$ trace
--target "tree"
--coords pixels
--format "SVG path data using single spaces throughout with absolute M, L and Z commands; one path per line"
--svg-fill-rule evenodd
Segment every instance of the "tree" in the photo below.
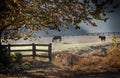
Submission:
M 113 12 L 119 5 L 119 4 L 113 2 L 116 0 L 0 0 L 0 38 L 1 40 L 3 35 L 4 39 L 4 40 L 11 39 L 19 39 L 23 37 L 25 39 L 26 39 L 32 35 L 34 31 L 38 31 L 47 28 L 51 30 L 56 30 L 60 31 L 60 26 L 61 26 L 66 30 L 68 30 L 69 29 L 68 24 L 72 24 L 75 29 L 80 29 L 80 27 L 78 24 L 82 22 L 86 23 L 94 27 L 95 26 L 97 26 L 95 22 L 93 21 L 94 19 L 97 20 L 105 21 L 106 22 L 108 18 L 106 14 L 109 13 Z M 27 33 L 22 30 L 25 29 L 29 30 Z

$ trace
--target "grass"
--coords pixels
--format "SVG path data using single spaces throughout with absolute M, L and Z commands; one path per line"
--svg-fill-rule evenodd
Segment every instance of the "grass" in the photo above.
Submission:
M 110 53 L 108 50 L 108 53 L 107 51 L 108 55 L 104 57 L 100 57 L 96 56 L 98 57 L 95 56 L 84 58 L 81 59 L 76 62 L 76 65 L 73 65 L 73 70 L 84 70 L 81 68 L 85 68 L 85 66 L 87 70 L 85 71 L 90 70 L 91 70 L 91 67 L 94 71 L 94 68 L 98 68 L 97 71 L 99 69 L 100 72 L 102 69 L 98 67 L 106 67 L 106 71 L 108 71 L 108 70 L 113 72 L 112 69 L 115 68 L 117 72 L 117 69 L 119 72 L 120 66 L 120 47 L 118 47 L 115 49 Z
M 112 49 L 108 50 L 108 54 L 104 59 L 102 63 L 102 64 L 107 66 L 116 68 L 120 68 L 120 46 L 118 46 L 118 47 L 111 51 L 110 50 Z
M 52 66 L 47 66 L 47 68 L 42 68 L 44 67 L 34 69 L 34 70 L 31 69 L 26 71 L 24 75 L 25 76 L 27 76 L 26 73 L 29 73 L 31 78 L 32 73 L 33 74 L 37 74 L 35 75 L 36 77 L 37 78 L 37 75 L 39 78 L 41 74 L 41 71 L 43 75 L 45 73 L 46 75 L 43 76 L 45 77 L 41 77 L 42 78 L 46 78 L 45 76 L 48 78 L 51 78 L 51 76 L 58 76 L 56 77 L 52 77 L 55 78 L 59 78 L 63 76 L 63 78 L 70 78 L 72 77 L 77 78 L 77 76 L 75 75 L 81 76 L 81 73 L 86 75 L 90 73 L 90 75 L 92 75 L 91 73 L 98 73 L 96 72 L 100 73 L 103 72 L 101 73 L 110 72 L 118 72 L 120 69 L 120 46 L 116 48 L 110 52 L 112 46 L 110 46 L 107 51 L 108 55 L 103 57 L 99 55 L 102 55 L 98 53 L 94 55 L 94 53 L 92 56 L 84 57 L 76 56 L 76 55 L 69 52 L 62 51 L 60 52 L 54 52 L 52 58 Z M 35 65 L 39 65 L 40 66 L 42 64 L 44 63 L 39 63 L 39 61 L 34 61 L 35 63 Z M 26 62 L 27 61 L 31 58 L 26 58 Z M 100 77 L 103 78 L 105 76 Z M 99 78 L 99 76 L 97 76 L 98 78 Z M 43 58 L 38 58 L 41 59 Z M 46 74 L 47 72 L 48 74 Z M 99 74 L 95 74 L 97 75 Z M 1 75 L 0 77 L 2 77 Z M 118 76 L 117 78 L 119 78 Z
M 87 47 L 94 45 L 102 45 L 104 43 L 98 42 L 94 42 L 96 43 L 90 42 L 88 43 L 80 43 L 72 44 L 74 43 L 70 44 L 53 44 L 53 46 L 52 50 L 55 51 L 66 51 L 64 50 L 72 51 L 77 49 L 81 49 Z
M 93 73 L 98 72 L 109 72 L 107 71 L 115 72 L 120 70 L 120 46 L 115 48 L 113 51 L 111 47 L 112 47 L 111 44 L 107 51 L 107 55 L 105 56 L 101 56 L 103 55 L 101 50 L 99 53 L 94 54 L 90 56 L 84 57 L 85 56 L 81 57 L 77 56 L 69 52 L 64 52 L 66 51 L 62 52 L 58 52 L 53 54 L 53 64 L 57 65 L 58 67 L 65 68 L 69 68 L 71 70 L 76 71 L 91 72 L 95 72 Z M 56 55 L 58 55 L 57 59 L 56 56 Z M 112 52 L 110 51 L 111 49 L 112 51 Z M 72 64 L 71 62 L 72 59 Z

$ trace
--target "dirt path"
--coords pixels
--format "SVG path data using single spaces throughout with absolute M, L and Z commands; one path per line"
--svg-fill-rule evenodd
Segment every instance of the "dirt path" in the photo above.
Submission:
M 79 70 L 78 71 L 74 71 L 70 69 L 70 66 L 66 67 L 68 68 L 57 67 L 56 65 L 48 63 L 43 63 L 42 61 L 42 63 L 39 61 L 34 61 L 34 65 L 37 65 L 34 67 L 29 68 L 31 69 L 24 70 L 22 69 L 18 71 L 18 70 L 11 72 L 10 70 L 9 74 L 7 70 L 7 72 L 0 73 L 0 78 L 120 78 L 120 70 L 115 72 L 99 72 L 97 71 L 93 73 L 84 72 Z M 99 46 L 91 46 L 92 49 L 97 50 L 101 47 L 107 46 L 105 45 L 101 45 Z M 87 50 L 86 48 L 85 50 Z
M 7 74 L 6 72 L 5 72 L 1 74 L 0 73 L 0 78 L 120 78 L 120 72 L 107 72 L 101 73 L 103 72 L 99 73 L 100 72 L 92 73 L 88 73 L 80 71 L 73 71 L 70 69 L 66 69 L 54 66 L 54 65 L 47 63 L 48 64 L 44 63 L 45 64 L 41 63 L 43 64 L 38 66 L 40 67 L 34 68 L 33 68 L 26 70 L 15 71 Z

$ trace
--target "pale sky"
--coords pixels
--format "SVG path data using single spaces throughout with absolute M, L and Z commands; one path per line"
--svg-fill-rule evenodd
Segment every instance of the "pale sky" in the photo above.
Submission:
M 107 22 L 99 21 L 95 20 L 97 21 L 95 21 L 98 26 L 96 27 L 89 26 L 83 23 L 80 24 L 81 29 L 80 30 L 76 30 L 70 27 L 70 30 L 67 31 L 63 30 L 61 32 L 57 31 L 49 31 L 48 29 L 49 35 L 70 35 L 71 34 L 72 35 L 76 35 L 82 33 L 86 33 L 84 32 L 88 33 L 101 32 L 120 32 L 120 5 L 118 9 L 116 9 L 116 12 L 108 14 L 109 18 Z M 41 32 L 37 34 L 44 36 L 48 36 L 48 34 L 44 34 L 46 33 L 42 31 Z M 118 1 L 119 3 L 120 0 L 116 0 L 116 3 Z
M 99 21 L 95 21 L 98 26 L 96 27 L 89 26 L 84 23 L 81 23 L 80 25 L 81 29 L 79 30 L 75 30 L 74 28 L 70 27 L 70 30 L 65 31 L 67 30 L 62 30 L 61 32 L 57 31 L 49 31 L 48 30 L 49 34 L 45 34 L 45 32 L 41 32 L 39 33 L 43 36 L 54 35 L 71 35 L 69 34 L 74 35 L 76 35 L 84 33 L 92 33 L 97 32 L 95 33 L 100 32 L 120 32 L 120 7 L 117 11 L 117 12 L 109 14 L 109 20 L 107 22 Z
M 96 21 L 96 22 L 98 26 L 96 27 L 88 26 L 85 24 L 80 25 L 85 29 L 90 32 L 120 32 L 120 6 L 116 11 L 116 12 L 109 14 L 108 13 L 109 17 L 109 20 L 106 22 L 100 21 Z

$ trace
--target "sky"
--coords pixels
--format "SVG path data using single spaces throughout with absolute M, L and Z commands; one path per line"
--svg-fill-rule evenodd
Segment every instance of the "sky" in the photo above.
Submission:
M 61 32 L 53 30 L 48 30 L 49 35 L 48 33 L 47 35 L 44 31 L 40 31 L 40 35 L 43 36 L 47 36 L 62 35 L 77 35 L 89 33 L 94 33 L 109 32 L 120 32 L 120 8 L 116 10 L 116 12 L 109 14 L 109 18 L 107 22 L 101 21 L 95 21 L 97 25 L 97 27 L 95 27 L 89 26 L 84 23 L 80 23 L 81 30 L 80 28 L 80 30 L 76 30 L 73 28 L 72 27 L 71 25 L 70 28 L 70 29 L 66 31 L 67 30 L 61 30 Z
M 120 32 L 120 5 L 118 9 L 115 10 L 117 11 L 109 14 L 108 13 L 109 18 L 107 22 L 100 21 L 96 21 L 96 22 L 98 26 L 96 27 L 89 26 L 85 24 L 80 25 L 85 29 L 90 32 Z
M 96 21 L 97 27 L 95 27 L 89 26 L 84 23 L 80 23 L 81 30 L 80 28 L 80 30 L 76 30 L 73 28 L 72 27 L 71 25 L 70 28 L 70 29 L 66 31 L 67 30 L 61 30 L 61 32 L 58 31 L 48 30 L 49 35 L 48 33 L 47 35 L 44 31 L 40 31 L 40 33 L 36 35 L 44 36 L 48 36 L 61 35 L 79 35 L 85 33 L 94 33 L 109 32 L 120 32 L 120 4 L 117 10 L 116 8 L 116 11 L 112 13 L 108 14 L 109 20 L 108 18 L 107 22 L 101 21 L 96 20 L 95 23 Z M 120 2 L 120 0 L 116 0 L 116 4 L 118 2 Z
M 84 24 L 80 25 L 89 32 L 120 32 L 120 3 L 119 6 L 115 11 L 115 12 L 107 14 L 107 15 L 109 18 L 107 22 L 100 21 L 96 21 L 96 24 L 99 26 L 95 27 L 88 26 Z M 119 3 L 120 1 L 120 0 L 112 0 L 116 2 L 114 3 Z

